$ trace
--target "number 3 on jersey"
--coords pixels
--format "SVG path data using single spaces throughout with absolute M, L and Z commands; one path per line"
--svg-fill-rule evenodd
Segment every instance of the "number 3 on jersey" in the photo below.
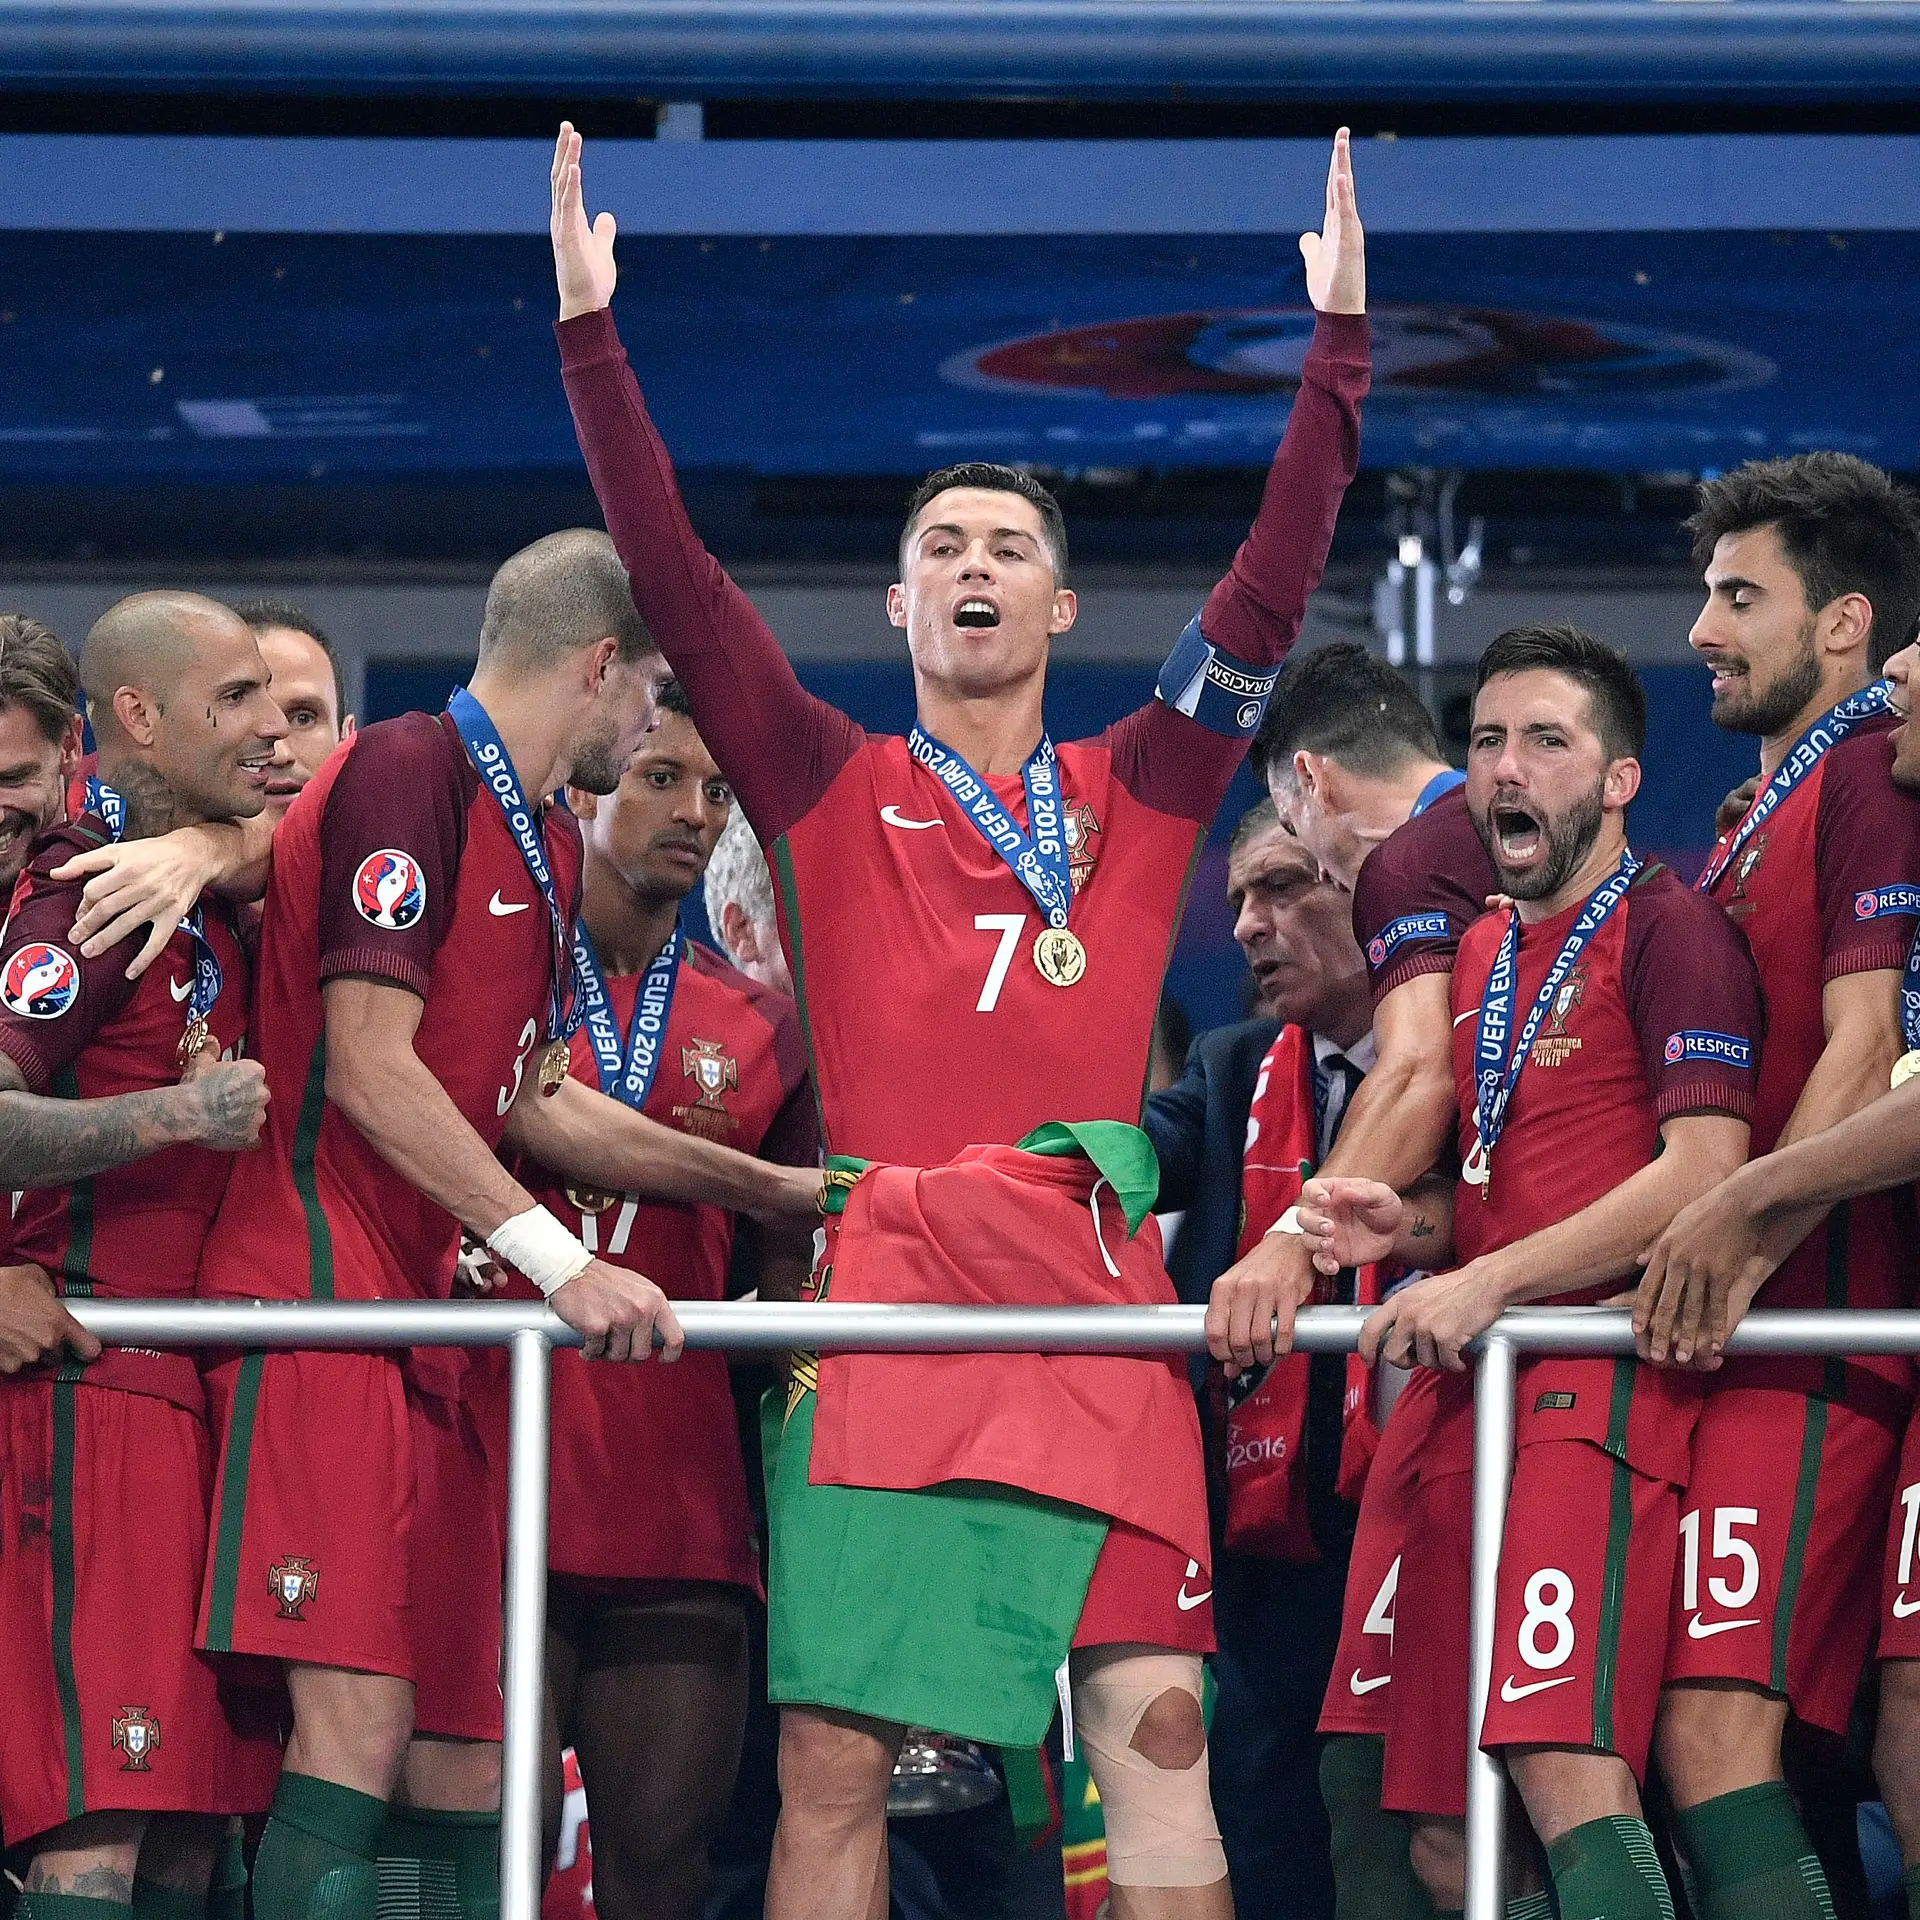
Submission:
M 988 1013 L 995 1009 L 1028 918 L 1026 914 L 996 914 L 975 915 L 974 926 L 977 931 L 996 933 L 998 940 L 976 1006 L 977 1012 Z
M 532 1019 L 527 1019 L 516 1042 L 516 1053 L 512 1065 L 510 1083 L 498 1092 L 496 1113 L 502 1117 L 507 1115 L 517 1098 L 521 1086 L 526 1060 L 538 1033 L 537 1023 Z

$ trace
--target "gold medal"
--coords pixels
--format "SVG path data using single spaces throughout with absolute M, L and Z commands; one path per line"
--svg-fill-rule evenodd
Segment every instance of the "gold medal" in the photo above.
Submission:
M 610 1210 L 618 1203 L 620 1195 L 588 1186 L 570 1186 L 565 1189 L 568 1202 L 584 1215 L 597 1215 Z
M 1891 1087 L 1897 1089 L 1920 1073 L 1920 1049 L 1906 1051 L 1894 1065 L 1891 1072 Z
M 1043 978 L 1056 987 L 1067 988 L 1077 984 L 1085 974 L 1087 963 L 1086 951 L 1080 939 L 1068 929 L 1049 927 L 1039 933 L 1032 950 L 1033 963 Z
M 539 1087 L 543 1096 L 553 1096 L 570 1075 L 570 1050 L 566 1039 L 556 1039 L 549 1044 L 543 1053 L 539 1070 Z
M 178 1063 L 183 1070 L 192 1065 L 214 1042 L 205 1015 L 196 1015 L 190 1019 L 178 1044 L 177 1053 Z

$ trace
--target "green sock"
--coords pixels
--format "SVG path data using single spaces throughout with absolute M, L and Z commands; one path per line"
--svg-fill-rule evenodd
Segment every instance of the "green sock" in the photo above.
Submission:
M 134 1920 L 207 1920 L 208 1896 L 164 1885 L 136 1876 L 133 1886 L 131 1912 Z
M 1548 1848 L 1548 1859 L 1561 1920 L 1675 1920 L 1671 1895 L 1646 1823 L 1637 1817 L 1607 1816 L 1576 1826 Z
M 254 1907 L 261 1920 L 378 1920 L 379 1881 L 375 1863 L 378 1838 L 386 1816 L 385 1801 L 315 1777 L 282 1772 L 255 1865 Z
M 1330 1737 L 1323 1746 L 1320 1768 L 1321 1792 L 1329 1815 L 1332 1861 L 1336 1884 L 1336 1920 L 1435 1920 L 1431 1900 L 1409 1861 L 1410 1824 L 1404 1817 L 1381 1808 L 1385 1740 L 1377 1736 L 1343 1734 Z
M 498 1920 L 500 1901 L 498 1865 L 500 1814 L 391 1807 L 378 1847 L 380 1920 Z
M 1678 1833 L 1702 1898 L 1701 1920 L 1834 1920 L 1834 1910 L 1825 1876 L 1784 1782 L 1774 1781 L 1724 1794 L 1677 1813 Z
M 1506 1920 L 1553 1920 L 1553 1909 L 1551 1900 L 1544 1888 L 1534 1892 L 1510 1898 L 1507 1903 L 1505 1911 Z
M 244 1850 L 244 1835 L 241 1822 L 237 1818 L 230 1821 L 212 1872 L 206 1909 L 209 1920 L 246 1920 L 246 1892 L 248 1881 Z
M 1920 1920 L 1920 1866 L 1907 1868 L 1903 1873 L 1902 1884 L 1904 1889 L 1909 1920 Z
M 112 1915 L 124 1920 L 130 1909 L 119 1902 L 78 1895 L 44 1892 L 26 1892 L 20 1895 L 15 1911 L 16 1920 L 109 1920 Z

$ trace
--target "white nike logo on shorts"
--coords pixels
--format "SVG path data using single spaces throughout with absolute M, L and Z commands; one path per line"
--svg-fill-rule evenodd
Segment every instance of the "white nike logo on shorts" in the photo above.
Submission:
M 488 911 L 496 917 L 505 917 L 529 910 L 530 903 L 509 903 L 504 901 L 497 888 L 488 901 Z
M 1706 1639 L 1731 1630 L 1761 1624 L 1758 1618 L 1746 1618 L 1704 1625 L 1697 1613 L 1689 1617 L 1687 1629 L 1689 1637 L 1696 1640 Z
M 889 804 L 880 808 L 880 816 L 887 825 L 910 830 L 924 830 L 938 827 L 944 824 L 940 819 L 916 820 L 903 816 L 896 805 Z
M 1920 1611 L 1920 1601 L 1908 1602 L 1903 1591 L 1897 1593 L 1892 1603 L 1892 1614 L 1897 1619 L 1904 1619 Z
M 1391 1673 L 1364 1679 L 1357 1667 L 1350 1677 L 1349 1685 L 1351 1693 L 1357 1696 L 1362 1696 L 1385 1685 L 1390 1684 L 1392 1677 Z
M 1507 1703 L 1513 1703 L 1537 1693 L 1570 1683 L 1579 1676 L 1573 1674 L 1566 1674 L 1556 1678 L 1517 1687 L 1511 1674 L 1503 1681 L 1500 1698 Z
M 185 982 L 175 981 L 169 978 L 169 987 L 172 999 L 177 1003 L 184 1003 L 190 996 L 194 986 L 190 980 Z

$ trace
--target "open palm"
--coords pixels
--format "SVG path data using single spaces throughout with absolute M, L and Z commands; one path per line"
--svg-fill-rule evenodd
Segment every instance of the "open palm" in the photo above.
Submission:
M 603 211 L 590 224 L 586 215 L 580 161 L 583 140 L 570 123 L 562 122 L 551 171 L 552 199 L 550 227 L 560 299 L 560 317 L 563 321 L 610 305 L 617 277 L 614 255 L 616 224 L 613 214 Z
M 1342 127 L 1336 135 L 1328 172 L 1323 231 L 1303 234 L 1298 242 L 1306 269 L 1307 289 L 1311 303 L 1318 312 L 1358 315 L 1366 311 L 1364 235 L 1357 209 L 1348 130 Z

